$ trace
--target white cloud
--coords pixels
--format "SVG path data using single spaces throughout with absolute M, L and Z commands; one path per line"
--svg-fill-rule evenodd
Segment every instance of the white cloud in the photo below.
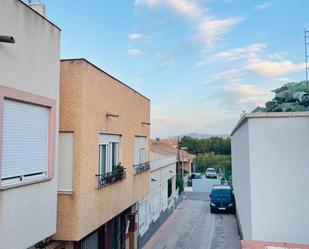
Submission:
M 146 36 L 142 34 L 138 33 L 133 33 L 128 35 L 128 39 L 132 41 L 137 41 L 146 39 Z
M 160 5 L 164 5 L 168 7 L 173 11 L 184 17 L 196 27 L 196 34 L 193 40 L 201 44 L 208 49 L 214 46 L 216 41 L 226 33 L 230 31 L 236 25 L 241 22 L 245 18 L 241 17 L 235 17 L 223 19 L 219 19 L 212 15 L 206 10 L 201 7 L 196 0 L 136 0 L 135 5 L 144 4 L 151 8 Z
M 277 6 L 284 1 L 282 0 L 269 0 L 271 1 L 267 1 L 263 3 L 256 5 L 254 8 L 258 10 L 261 10 Z
M 166 0 L 166 1 L 173 10 L 186 17 L 186 18 L 194 20 L 194 19 L 198 19 L 203 17 L 203 13 L 202 10 L 198 4 L 193 0 L 194 1 L 184 0 Z
M 272 0 L 270 1 L 269 1 L 259 4 L 255 6 L 255 9 L 260 10 L 268 8 L 275 6 L 275 5 L 277 1 Z
M 256 58 L 257 59 L 250 59 L 246 61 L 246 64 L 237 68 L 233 68 L 213 75 L 211 79 L 206 83 L 208 84 L 217 82 L 222 83 L 227 82 L 234 83 L 238 83 L 242 81 L 244 77 L 250 76 L 250 74 L 254 74 L 260 77 L 265 78 L 270 78 L 279 81 L 284 81 L 288 82 L 292 80 L 287 77 L 282 77 L 290 73 L 302 71 L 305 67 L 304 63 L 296 64 L 288 60 L 272 61 L 264 60 Z
M 283 78 L 277 78 L 276 80 L 284 83 L 293 82 L 294 80 L 290 78 L 286 77 L 281 77 Z
M 237 18 L 220 19 L 212 18 L 205 18 L 198 23 L 198 33 L 195 38 L 195 40 L 202 44 L 207 48 L 213 48 L 217 40 L 225 34 L 231 31 L 232 28 L 243 20 L 245 18 L 239 17 L 235 17 Z
M 131 48 L 129 49 L 128 50 L 128 54 L 132 56 L 138 57 L 143 55 L 143 52 L 139 49 L 135 48 Z
M 136 5 L 143 4 L 144 4 L 151 8 L 160 4 L 165 5 L 166 5 L 174 11 L 186 17 L 186 18 L 193 19 L 199 18 L 203 15 L 202 11 L 200 7 L 195 0 L 136 0 L 135 3 Z
M 207 63 L 204 61 L 199 61 L 196 63 L 195 64 L 196 67 L 201 67 L 205 65 Z
M 266 103 L 265 102 L 269 100 L 271 95 L 268 89 L 263 88 L 260 86 L 253 85 L 247 84 L 233 84 L 229 85 L 225 85 L 220 89 L 223 93 L 224 97 L 224 101 L 227 107 L 229 108 L 236 107 L 236 109 L 251 109 L 257 106 L 262 106 Z
M 210 80 L 206 81 L 205 84 L 209 84 L 218 82 L 219 83 L 227 83 L 225 82 L 234 83 L 239 83 L 241 80 L 241 78 L 244 74 L 245 73 L 242 68 L 238 68 L 240 69 L 232 69 L 221 72 L 214 75 L 213 76 Z
M 239 96 L 256 96 L 258 92 L 256 88 L 251 85 L 245 84 L 239 85 L 230 85 L 223 87 L 223 90 L 226 92 L 230 92 L 235 94 Z
M 295 64 L 289 60 L 274 61 L 270 61 L 258 59 L 257 59 L 250 61 L 244 68 L 251 72 L 255 73 L 259 76 L 271 78 L 274 77 L 280 77 L 285 75 L 289 73 L 296 72 L 304 70 L 305 66 L 304 63 L 296 64 Z
M 173 56 L 172 57 L 169 53 L 160 51 L 161 52 L 157 52 L 156 51 L 155 56 L 158 60 L 162 61 L 165 66 L 169 66 L 170 67 L 175 65 L 176 64 L 176 60 Z
M 269 54 L 265 54 L 264 50 L 268 46 L 263 43 L 257 43 L 244 47 L 231 49 L 214 54 L 209 60 L 208 58 L 208 63 L 211 61 L 216 60 L 224 62 L 225 61 L 241 60 L 242 66 L 241 64 L 235 69 L 231 69 L 227 71 L 216 74 L 213 76 L 212 81 L 224 80 L 232 82 L 239 82 L 239 78 L 244 76 L 248 76 L 254 74 L 260 77 L 266 78 L 279 79 L 283 81 L 287 79 L 287 77 L 283 77 L 291 73 L 298 72 L 304 70 L 305 66 L 304 63 L 294 63 L 284 57 L 288 54 L 284 52 L 280 52 Z M 205 62 L 199 62 L 195 65 L 201 66 L 207 63 Z
M 292 0 L 271 0 L 264 2 L 255 6 L 254 9 L 259 10 L 263 10 L 269 8 L 276 7 L 283 3 L 291 1 L 294 1 Z
M 135 3 L 136 5 L 141 4 L 146 4 L 150 7 L 156 6 L 155 5 L 159 2 L 161 1 L 159 0 L 135 0 Z
M 212 56 L 212 59 L 219 60 L 233 60 L 246 59 L 250 59 L 258 57 L 263 50 L 267 47 L 267 45 L 263 43 L 257 43 L 245 47 L 239 48 L 230 49 L 226 51 L 220 52 Z

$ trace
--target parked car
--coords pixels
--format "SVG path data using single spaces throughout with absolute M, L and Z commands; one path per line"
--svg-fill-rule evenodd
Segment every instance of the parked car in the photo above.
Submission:
M 215 169 L 213 168 L 207 168 L 206 173 L 206 178 L 218 179 L 217 178 L 217 174 Z
M 210 203 L 210 211 L 211 213 L 218 212 L 227 212 L 235 214 L 236 209 L 235 202 L 234 193 L 233 195 L 232 187 L 227 185 L 218 185 L 214 186 L 210 195 L 211 200 Z
M 202 175 L 199 173 L 193 173 L 188 177 L 187 186 L 191 187 L 192 185 L 192 179 L 202 179 Z

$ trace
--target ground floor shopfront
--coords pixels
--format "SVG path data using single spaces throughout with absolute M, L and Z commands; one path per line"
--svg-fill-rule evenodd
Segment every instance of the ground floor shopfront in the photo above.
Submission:
M 68 246 L 62 247 L 64 246 L 57 247 L 57 249 L 65 248 L 80 249 L 133 249 L 137 248 L 137 218 L 138 212 L 134 205 L 129 208 L 113 218 L 113 219 L 104 224 L 100 227 L 79 241 L 71 242 L 72 247 Z M 65 242 L 66 245 L 70 244 L 69 242 Z

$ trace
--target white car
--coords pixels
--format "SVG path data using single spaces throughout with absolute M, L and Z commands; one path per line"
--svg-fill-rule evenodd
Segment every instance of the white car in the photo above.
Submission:
M 206 178 L 218 179 L 217 178 L 217 174 L 215 169 L 213 168 L 207 168 L 206 173 Z

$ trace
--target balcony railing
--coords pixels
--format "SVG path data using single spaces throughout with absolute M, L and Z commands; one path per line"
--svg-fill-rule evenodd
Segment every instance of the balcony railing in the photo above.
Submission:
M 135 174 L 139 174 L 149 170 L 150 168 L 150 162 L 146 162 L 144 163 L 139 164 L 135 165 L 134 164 Z
M 108 173 L 96 175 L 98 178 L 98 188 L 102 188 L 109 185 L 113 184 L 126 178 L 126 173 L 124 168 L 122 169 L 115 170 L 113 171 Z

